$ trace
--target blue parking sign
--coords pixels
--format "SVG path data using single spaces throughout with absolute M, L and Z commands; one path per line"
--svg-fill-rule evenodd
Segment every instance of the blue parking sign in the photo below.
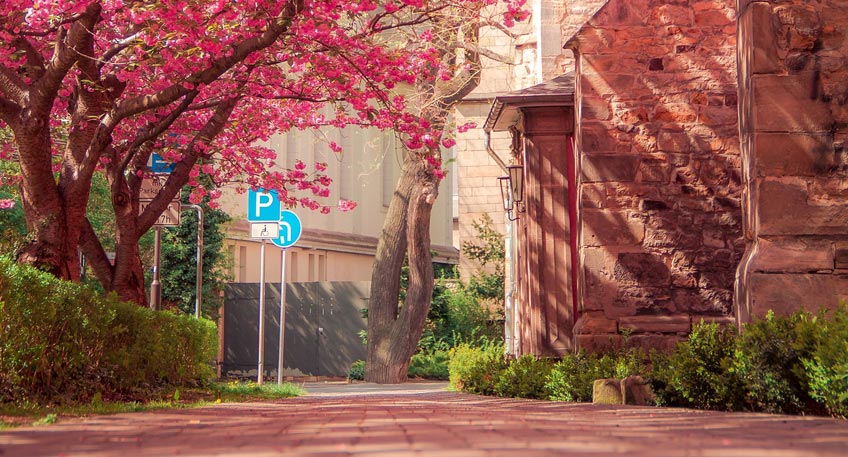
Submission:
M 281 248 L 287 248 L 293 246 L 299 239 L 302 233 L 302 225 L 300 219 L 297 214 L 289 210 L 282 210 L 279 218 L 280 230 L 280 238 L 270 240 L 273 244 Z
M 159 154 L 155 152 L 151 154 L 150 163 L 150 168 L 153 173 L 160 173 L 167 174 L 173 172 L 175 167 L 175 163 L 170 162 L 166 162 Z
M 247 220 L 250 222 L 265 222 L 280 221 L 281 205 L 276 191 L 266 191 L 261 189 L 256 191 L 252 190 L 248 190 L 248 211 Z

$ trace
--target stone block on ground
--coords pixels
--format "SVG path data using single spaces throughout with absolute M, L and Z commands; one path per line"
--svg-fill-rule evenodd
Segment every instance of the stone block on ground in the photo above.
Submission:
M 620 379 L 599 379 L 594 381 L 593 386 L 593 404 L 603 404 L 618 405 L 623 404 L 621 385 Z
M 654 394 L 648 382 L 640 376 L 628 376 L 620 381 L 620 387 L 622 399 L 624 404 L 633 405 L 645 406 L 654 404 Z

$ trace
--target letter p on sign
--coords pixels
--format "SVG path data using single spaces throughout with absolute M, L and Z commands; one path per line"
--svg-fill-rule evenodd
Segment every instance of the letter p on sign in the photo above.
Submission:
M 281 210 L 280 202 L 275 191 L 267 192 L 262 190 L 254 191 L 248 191 L 248 215 L 247 219 L 252 222 L 257 221 L 279 221 Z

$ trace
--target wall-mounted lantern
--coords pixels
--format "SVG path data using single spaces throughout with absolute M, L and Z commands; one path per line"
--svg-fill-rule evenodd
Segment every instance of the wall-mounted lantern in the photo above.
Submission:
M 509 220 L 513 221 L 519 218 L 517 214 L 513 218 L 513 210 L 517 213 L 523 212 L 523 207 L 521 204 L 523 200 L 523 165 L 509 165 L 507 168 L 508 174 L 498 178 L 499 180 L 504 209 L 507 213 Z

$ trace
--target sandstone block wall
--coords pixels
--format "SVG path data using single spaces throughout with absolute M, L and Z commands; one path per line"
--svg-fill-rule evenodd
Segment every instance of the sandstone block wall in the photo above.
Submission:
M 736 8 L 733 0 L 608 0 L 568 43 L 577 56 L 578 158 L 581 278 L 579 296 L 581 317 L 575 329 L 579 346 L 592 347 L 608 344 L 626 327 L 634 331 L 631 342 L 647 346 L 669 346 L 688 332 L 693 321 L 703 319 L 729 321 L 732 315 L 734 273 L 744 251 L 741 202 L 742 182 L 737 116 L 736 51 Z
M 740 320 L 745 321 L 753 315 L 763 315 L 769 308 L 786 314 L 799 308 L 816 309 L 820 306 L 831 306 L 848 297 L 848 153 L 845 146 L 848 139 L 848 4 L 843 0 L 806 1 L 788 0 L 763 2 L 740 1 L 739 60 L 741 139 L 745 186 L 745 230 L 747 250 L 739 269 L 737 293 Z
M 472 223 L 481 220 L 484 214 L 490 215 L 496 229 L 502 233 L 505 231 L 503 205 L 497 177 L 504 174 L 485 149 L 485 137 L 483 128 L 491 103 L 487 98 L 476 102 L 467 101 L 460 105 L 454 115 L 457 123 L 475 122 L 479 127 L 457 135 L 456 154 L 456 172 L 458 176 L 458 217 L 457 226 L 459 242 L 476 242 L 477 235 Z M 491 143 L 502 158 L 507 158 L 510 145 L 508 133 L 492 133 Z M 482 267 L 477 262 L 460 253 L 460 274 L 465 278 Z

